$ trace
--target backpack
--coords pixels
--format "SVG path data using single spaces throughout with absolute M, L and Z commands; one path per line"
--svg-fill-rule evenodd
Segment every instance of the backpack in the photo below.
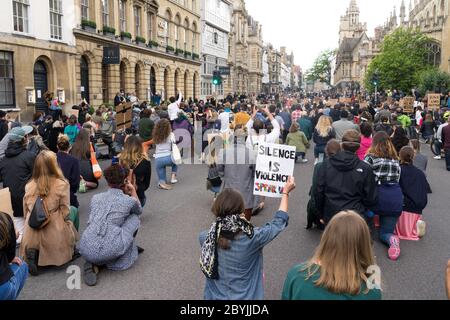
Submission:
M 38 230 L 43 228 L 50 222 L 49 218 L 49 214 L 43 198 L 39 196 L 38 196 L 36 200 L 30 215 L 29 222 L 28 221 L 29 225 L 32 229 Z

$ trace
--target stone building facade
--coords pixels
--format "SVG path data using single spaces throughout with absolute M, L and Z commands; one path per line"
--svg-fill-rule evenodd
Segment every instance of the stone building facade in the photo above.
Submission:
M 74 9 L 73 0 L 60 0 L 42 1 L 38 6 L 36 1 L 24 0 L 4 0 L 0 12 L 0 109 L 20 111 L 21 121 L 29 121 L 35 111 L 46 111 L 47 105 L 44 99 L 44 95 L 48 90 L 59 96 L 69 105 L 76 101 L 76 96 L 74 78 L 69 75 L 75 74 L 75 64 L 76 50 L 72 27 L 75 23 L 72 13 Z
M 244 0 L 232 0 L 233 9 L 232 14 L 231 29 L 229 41 L 229 55 L 228 64 L 231 70 L 230 81 L 227 81 L 225 88 L 226 92 L 230 93 L 234 92 L 244 94 L 258 94 L 262 89 L 263 68 L 262 64 L 263 54 L 262 26 L 249 15 L 246 9 Z
M 267 74 L 264 75 L 263 92 L 267 94 L 276 94 L 282 92 L 281 71 L 282 65 L 282 55 L 278 50 L 274 48 L 272 44 L 268 43 L 264 49 L 265 60 L 267 61 Z
M 345 92 L 358 91 L 363 88 L 364 79 L 367 69 L 371 61 L 377 52 L 377 47 L 376 42 L 367 36 L 367 24 L 360 22 L 360 10 L 355 0 L 351 0 L 349 7 L 345 15 L 341 17 L 339 36 L 339 46 L 337 51 L 335 64 L 333 74 L 333 84 L 339 92 Z
M 410 0 L 409 9 L 409 15 L 403 0 L 398 18 L 395 10 L 387 20 L 384 25 L 377 28 L 376 38 L 381 39 L 388 34 L 392 32 L 399 27 L 404 27 L 417 28 L 423 32 L 433 40 L 429 45 L 429 62 L 438 67 L 444 71 L 450 72 L 450 0 L 414 0 L 414 4 Z
M 256 21 L 249 15 L 248 20 L 249 37 L 248 40 L 249 75 L 248 94 L 253 95 L 259 95 L 262 91 L 262 86 L 263 70 L 262 66 L 263 46 L 262 27 L 260 23 Z
M 154 94 L 159 93 L 164 101 L 181 91 L 186 99 L 200 97 L 200 63 L 199 59 L 200 41 L 200 3 L 195 0 L 79 0 L 75 0 L 75 13 L 77 24 L 74 30 L 77 52 L 76 67 L 76 89 L 77 99 L 85 98 L 94 106 L 112 102 L 116 93 L 122 90 L 126 92 L 135 92 L 140 100 L 150 100 Z M 120 51 L 120 60 L 118 64 L 107 64 L 104 60 L 104 47 L 118 47 Z M 92 30 L 82 24 L 83 20 L 96 22 L 96 27 Z

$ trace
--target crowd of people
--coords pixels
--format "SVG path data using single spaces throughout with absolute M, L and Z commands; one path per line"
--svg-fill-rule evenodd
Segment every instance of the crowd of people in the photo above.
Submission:
M 288 227 L 289 196 L 295 188 L 295 180 L 292 176 L 285 185 L 279 209 L 271 221 L 261 228 L 254 227 L 250 220 L 265 208 L 265 198 L 253 195 L 256 151 L 260 143 L 277 143 L 296 147 L 296 162 L 308 163 L 308 149 L 313 148 L 314 171 L 307 211 L 307 229 L 317 228 L 324 231 L 321 242 L 311 259 L 292 268 L 288 273 L 282 294 L 284 300 L 333 299 L 381 299 L 381 289 L 367 286 L 369 267 L 376 264 L 372 246 L 377 237 L 386 247 L 388 258 L 394 261 L 400 259 L 400 241 L 417 241 L 425 236 L 428 195 L 433 191 L 427 179 L 428 158 L 420 153 L 424 143 L 437 145 L 445 153 L 446 169 L 450 172 L 450 112 L 448 108 L 430 109 L 423 101 L 416 101 L 414 114 L 404 112 L 395 96 L 390 102 L 365 103 L 353 98 L 352 102 L 331 104 L 331 97 L 299 94 L 280 96 L 274 101 L 230 94 L 222 101 L 184 99 L 181 93 L 165 102 L 140 103 L 136 95 L 118 92 L 112 106 L 102 106 L 95 110 L 84 100 L 68 115 L 63 115 L 63 109 L 50 94 L 48 114 L 36 113 L 28 125 L 6 120 L 6 115 L 0 110 L 0 177 L 4 188 L 9 188 L 13 216 L 0 213 L 0 299 L 15 299 L 23 287 L 28 273 L 36 277 L 46 266 L 62 266 L 80 257 L 84 259 L 84 282 L 90 286 L 96 286 L 101 269 L 121 271 L 132 267 L 144 249 L 137 246 L 135 240 L 141 225 L 140 216 L 151 201 L 147 198 L 152 176 L 152 161 L 157 171 L 159 189 L 170 191 L 178 183 L 180 159 L 192 147 L 195 130 L 201 130 L 202 135 L 210 129 L 220 138 L 219 147 L 211 156 L 209 147 L 212 141 L 201 141 L 201 153 L 195 155 L 208 164 L 208 187 L 215 195 L 212 211 L 215 218 L 210 230 L 200 233 L 200 266 L 206 278 L 204 298 L 211 300 L 264 300 L 263 248 Z M 86 230 L 80 230 L 78 194 L 98 189 L 102 176 L 107 181 L 107 191 L 92 195 Z M 133 123 L 125 130 L 118 129 L 115 108 L 125 102 L 132 103 Z M 251 155 L 242 164 L 226 163 L 227 154 L 242 151 Z M 99 157 L 111 160 L 104 172 L 99 165 Z

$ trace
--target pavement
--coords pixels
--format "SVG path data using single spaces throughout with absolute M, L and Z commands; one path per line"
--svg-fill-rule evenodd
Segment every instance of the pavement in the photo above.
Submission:
M 156 172 L 152 177 L 152 186 L 147 192 L 148 200 L 142 218 L 142 225 L 137 238 L 137 243 L 146 250 L 131 269 L 123 272 L 104 271 L 99 274 L 97 287 L 87 287 L 81 280 L 81 288 L 70 290 L 67 285 L 70 275 L 66 272 L 70 265 L 83 266 L 83 258 L 60 268 L 44 269 L 38 277 L 29 277 L 19 299 L 103 300 L 108 299 L 202 300 L 205 278 L 199 267 L 200 248 L 198 238 L 200 231 L 208 229 L 213 220 L 211 209 L 213 195 L 206 190 L 207 167 L 203 165 L 181 166 L 179 173 L 179 182 L 171 192 L 157 189 Z M 401 242 L 401 258 L 395 263 L 387 258 L 387 250 L 380 242 L 375 242 L 375 252 L 382 274 L 383 300 L 445 300 L 445 270 L 450 254 L 450 210 L 449 183 L 450 173 L 444 170 L 445 161 L 434 161 L 428 148 L 422 151 L 429 156 L 428 177 L 434 193 L 429 197 L 429 204 L 423 215 L 427 225 L 427 235 L 419 242 Z M 311 151 L 308 155 L 309 164 L 296 164 L 295 173 L 297 187 L 290 199 L 290 222 L 288 228 L 264 249 L 265 299 L 279 301 L 287 272 L 292 266 L 305 261 L 312 256 L 321 236 L 320 231 L 306 231 L 306 210 L 313 169 L 313 156 Z M 269 221 L 278 208 L 279 200 L 266 200 L 266 209 L 252 221 L 255 225 L 260 226 Z M 85 230 L 90 200 L 94 193 L 79 194 L 81 231 Z M 96 192 L 107 190 L 104 179 Z M 103 161 L 102 166 L 109 164 Z

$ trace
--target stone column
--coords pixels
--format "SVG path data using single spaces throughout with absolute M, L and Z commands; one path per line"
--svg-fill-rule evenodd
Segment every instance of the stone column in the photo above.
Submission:
M 111 25 L 112 23 L 112 27 L 114 27 L 116 31 L 116 35 L 120 35 L 120 20 L 119 5 L 119 1 L 113 1 L 113 5 L 112 10 L 113 14 L 112 19 L 113 19 Z

